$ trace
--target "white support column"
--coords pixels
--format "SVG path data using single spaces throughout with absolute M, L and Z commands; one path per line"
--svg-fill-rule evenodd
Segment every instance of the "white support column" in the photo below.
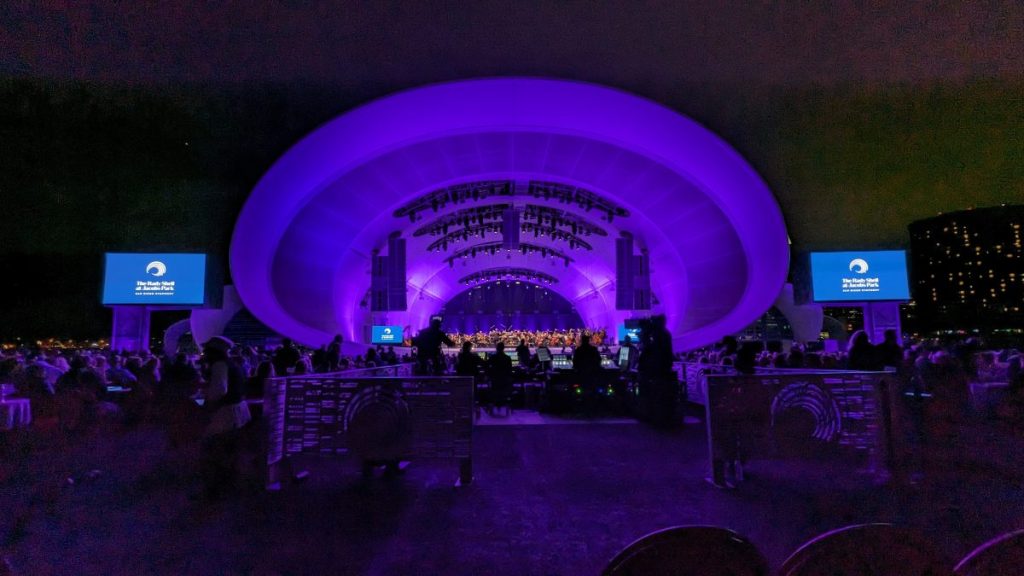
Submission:
M 150 337 L 150 308 L 143 306 L 113 306 L 113 327 L 111 339 L 111 349 L 115 351 L 138 351 L 148 349 Z
M 894 329 L 897 335 L 897 341 L 902 345 L 901 327 L 899 307 L 900 302 L 868 302 L 863 304 L 864 329 L 873 344 L 878 344 L 883 341 L 885 330 Z

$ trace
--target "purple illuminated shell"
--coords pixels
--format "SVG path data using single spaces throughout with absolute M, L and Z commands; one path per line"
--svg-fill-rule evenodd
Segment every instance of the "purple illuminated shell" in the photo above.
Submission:
M 414 89 L 377 100 L 334 119 L 298 142 L 273 165 L 254 189 L 237 220 L 230 253 L 231 271 L 239 296 L 252 313 L 271 328 L 302 343 L 320 345 L 339 332 L 350 342 L 368 342 L 368 324 L 385 322 L 366 307 L 371 252 L 385 247 L 388 235 L 399 230 L 408 241 L 408 312 L 387 312 L 386 323 L 418 329 L 449 299 L 463 289 L 457 279 L 495 265 L 535 268 L 560 279 L 552 288 L 574 303 L 586 325 L 613 328 L 630 314 L 615 310 L 615 238 L 628 231 L 650 255 L 651 282 L 658 304 L 652 312 L 666 314 L 677 349 L 697 347 L 741 330 L 771 306 L 786 278 L 789 256 L 786 228 L 778 205 L 762 179 L 730 146 L 695 122 L 649 100 L 598 85 L 525 77 L 454 82 Z M 394 217 L 393 210 L 415 198 L 447 186 L 486 180 L 512 181 L 521 190 L 531 181 L 555 182 L 582 188 L 625 208 L 631 215 L 607 223 L 578 205 L 558 205 L 606 228 L 608 235 L 587 237 L 593 249 L 573 251 L 570 265 L 516 252 L 464 260 L 450 268 L 443 253 L 425 251 L 432 237 L 413 237 L 412 231 L 425 223 Z M 423 215 L 428 220 L 467 206 L 463 203 Z M 513 199 L 518 206 L 536 200 L 524 195 Z

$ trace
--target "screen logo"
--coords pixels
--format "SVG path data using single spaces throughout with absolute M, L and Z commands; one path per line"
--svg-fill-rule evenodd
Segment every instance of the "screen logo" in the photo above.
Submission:
M 156 277 L 160 277 L 165 275 L 167 270 L 166 266 L 163 262 L 159 261 L 153 261 L 148 264 L 146 268 L 146 272 L 152 276 Z
M 849 270 L 854 272 L 858 274 L 862 274 L 866 273 L 869 269 L 868 263 L 864 259 L 860 258 L 857 258 L 850 261 L 849 266 Z
M 376 325 L 372 327 L 371 342 L 375 344 L 399 344 L 402 342 L 403 330 L 402 326 L 392 325 Z
M 205 301 L 206 279 L 206 256 L 202 254 L 174 253 L 106 253 L 102 303 L 109 305 L 202 305 Z
M 814 302 L 822 302 L 904 301 L 909 299 L 908 279 L 905 252 L 898 250 L 893 251 L 815 252 L 810 254 L 811 276 Z

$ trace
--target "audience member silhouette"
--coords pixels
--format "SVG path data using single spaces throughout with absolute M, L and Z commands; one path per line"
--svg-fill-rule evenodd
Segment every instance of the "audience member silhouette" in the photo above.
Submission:
M 280 376 L 286 376 L 294 372 L 295 365 L 300 360 L 301 355 L 291 339 L 285 338 L 282 342 L 282 346 L 276 351 L 273 361 L 276 374 Z
M 521 339 L 518 346 L 516 348 L 517 358 L 519 365 L 524 366 L 529 366 L 531 357 L 530 350 L 526 343 L 525 339 Z
M 512 365 L 511 358 L 504 351 L 504 343 L 500 342 L 496 345 L 496 351 L 488 361 L 488 374 L 491 384 L 491 401 L 493 405 L 499 407 L 508 405 L 512 391 Z
M 240 439 L 237 431 L 252 419 L 244 398 L 245 375 L 239 366 L 228 357 L 232 342 L 217 335 L 204 345 L 204 364 L 209 368 L 204 375 L 206 383 L 204 391 L 205 400 L 204 409 L 210 414 L 210 420 L 204 432 L 200 462 L 200 470 L 205 496 L 209 498 L 223 497 L 235 488 Z
M 472 350 L 473 346 L 472 342 L 467 341 L 462 344 L 462 348 L 457 358 L 455 369 L 456 374 L 460 376 L 467 376 L 478 377 L 483 362 L 479 355 L 475 354 Z
M 894 329 L 889 329 L 884 332 L 884 337 L 883 342 L 876 347 L 876 365 L 883 367 L 892 367 L 897 368 L 901 366 L 903 362 L 903 350 L 897 341 L 897 333 Z
M 670 426 L 674 421 L 678 392 L 677 379 L 672 367 L 674 359 L 672 351 L 671 335 L 667 328 L 665 315 L 657 315 L 642 323 L 641 330 L 642 349 L 639 361 L 639 369 L 642 385 L 648 388 L 650 392 L 645 400 L 646 406 L 645 411 L 655 426 Z
M 590 338 L 588 334 L 583 334 L 580 340 L 580 344 L 573 355 L 572 360 L 572 365 L 585 389 L 588 389 L 592 387 L 600 371 L 601 365 L 601 357 L 598 349 L 590 343 Z
M 871 343 L 866 332 L 862 330 L 858 330 L 851 336 L 848 347 L 847 354 L 847 365 L 850 370 L 855 370 L 872 371 L 880 369 L 875 348 Z
M 428 327 L 420 332 L 416 340 L 416 344 L 421 372 L 426 373 L 443 374 L 445 366 L 440 345 L 455 346 L 455 342 L 441 330 L 441 319 L 433 318 Z
M 338 333 L 327 347 L 326 354 L 326 358 L 327 370 L 331 372 L 338 370 L 341 356 L 341 350 L 343 342 L 342 336 Z

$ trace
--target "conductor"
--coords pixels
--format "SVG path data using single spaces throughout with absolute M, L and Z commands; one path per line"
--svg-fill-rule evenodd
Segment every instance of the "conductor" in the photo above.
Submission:
M 444 374 L 445 364 L 441 350 L 442 343 L 448 346 L 456 346 L 454 342 L 441 330 L 441 318 L 432 318 L 428 327 L 420 332 L 416 340 L 416 346 L 418 347 L 420 368 L 421 373 L 432 373 L 437 375 Z

